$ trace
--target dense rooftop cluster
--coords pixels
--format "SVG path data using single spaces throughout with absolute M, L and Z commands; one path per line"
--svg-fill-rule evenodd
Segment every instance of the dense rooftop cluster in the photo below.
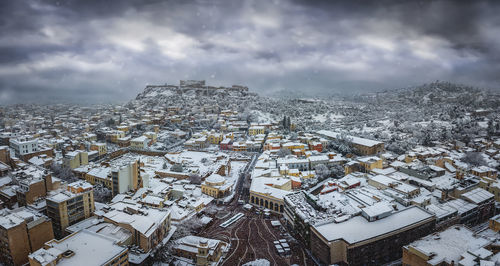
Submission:
M 326 264 L 380 264 L 402 259 L 404 264 L 461 264 L 498 263 L 500 181 L 498 177 L 500 150 L 498 97 L 484 92 L 462 88 L 453 91 L 448 83 L 436 83 L 409 90 L 360 95 L 356 98 L 278 99 L 260 97 L 244 86 L 214 87 L 199 81 L 188 80 L 176 85 L 149 85 L 136 98 L 125 104 L 92 106 L 54 105 L 49 106 L 23 105 L 0 107 L 0 205 L 2 209 L 0 231 L 9 237 L 0 239 L 6 248 L 0 250 L 0 263 L 20 265 L 80 264 L 92 253 L 90 264 L 165 263 L 212 265 L 234 260 L 241 248 L 239 240 L 221 233 L 211 238 L 204 237 L 220 227 L 229 232 L 232 226 L 244 225 L 247 231 L 234 233 L 256 238 L 248 230 L 257 224 L 254 220 L 272 217 L 273 223 L 309 250 L 315 262 Z M 279 239 L 270 232 L 281 248 L 279 257 L 296 256 L 288 247 L 285 252 Z

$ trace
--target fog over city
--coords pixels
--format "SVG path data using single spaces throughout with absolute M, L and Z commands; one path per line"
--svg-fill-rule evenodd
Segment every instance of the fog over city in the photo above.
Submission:
M 420 85 L 438 80 L 464 84 L 497 91 L 500 86 L 500 3 L 493 1 L 317 1 L 234 1 L 224 0 L 204 1 L 127 1 L 27 0 L 27 1 L 0 1 L 0 104 L 69 102 L 78 103 L 127 102 L 148 84 L 177 84 L 179 79 L 203 79 L 216 86 L 231 84 L 243 84 L 261 95 L 286 95 L 292 93 L 309 96 L 391 89 Z

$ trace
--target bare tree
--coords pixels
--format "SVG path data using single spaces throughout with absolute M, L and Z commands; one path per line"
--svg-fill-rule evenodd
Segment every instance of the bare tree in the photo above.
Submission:
M 185 220 L 177 225 L 177 229 L 176 230 L 172 237 L 172 240 L 176 240 L 183 237 L 190 235 L 196 234 L 203 226 L 203 224 L 200 218 L 195 215 Z
M 170 169 L 171 171 L 176 172 L 183 172 L 183 166 L 180 164 L 177 164 L 173 165 Z
M 166 263 L 171 262 L 172 258 L 171 255 L 174 254 L 173 249 L 177 243 L 176 242 L 181 238 L 188 236 L 197 234 L 199 230 L 203 227 L 203 222 L 202 224 L 200 217 L 199 219 L 196 215 L 176 225 L 177 228 L 168 243 L 158 248 L 152 256 L 152 260 L 151 265 L 158 265 L 155 263 Z
M 220 211 L 221 211 L 221 207 L 218 207 L 218 206 L 214 204 L 209 204 L 211 205 L 206 206 L 204 210 L 205 213 L 210 215 L 214 215 Z
M 78 181 L 78 179 L 74 174 L 72 171 L 72 169 L 66 166 L 62 166 L 62 167 L 54 162 L 51 166 L 50 168 L 51 170 L 54 174 L 54 176 L 68 183 Z
M 193 174 L 189 176 L 189 179 L 192 184 L 197 184 L 197 185 L 201 184 L 201 176 L 196 174 Z
M 344 176 L 345 171 L 343 166 L 338 164 L 336 164 L 330 167 L 330 171 L 331 175 L 332 175 L 337 178 L 340 178 Z
M 98 184 L 94 186 L 93 190 L 94 196 L 94 200 L 98 202 L 105 203 L 109 202 L 111 199 L 112 195 L 111 190 L 101 184 Z
M 485 165 L 487 164 L 481 152 L 467 152 L 462 158 L 461 160 L 464 162 L 474 166 L 480 166 Z
M 319 164 L 315 166 L 315 172 L 319 179 L 322 180 L 330 176 L 330 170 L 323 164 Z
M 281 148 L 277 153 L 278 156 L 280 157 L 284 157 L 291 154 L 291 151 L 290 150 L 285 148 Z
M 330 144 L 332 147 L 340 152 L 345 155 L 345 154 L 352 153 L 356 151 L 352 144 L 352 138 L 343 133 L 341 133 L 337 138 L 330 142 Z

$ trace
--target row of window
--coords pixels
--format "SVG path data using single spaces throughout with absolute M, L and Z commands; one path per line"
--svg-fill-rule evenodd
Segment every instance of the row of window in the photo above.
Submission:
M 268 209 L 273 210 L 277 212 L 283 212 L 283 208 L 284 208 L 282 204 L 274 203 L 271 201 L 265 200 L 261 198 L 260 199 L 257 197 L 251 196 L 251 203 L 256 204 Z

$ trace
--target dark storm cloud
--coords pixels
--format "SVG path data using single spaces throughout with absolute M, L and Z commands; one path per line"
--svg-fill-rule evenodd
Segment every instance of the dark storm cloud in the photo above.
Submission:
M 177 83 L 179 79 L 206 79 L 209 84 L 220 85 L 245 84 L 255 91 L 266 93 L 274 91 L 301 91 L 309 94 L 367 90 L 400 87 L 433 81 L 437 79 L 464 83 L 496 89 L 500 87 L 500 22 L 498 1 L 300 1 L 288 0 L 262 1 L 258 0 L 240 1 L 221 0 L 177 1 L 59 0 L 0 1 L 0 103 L 65 101 L 82 102 L 108 102 L 129 100 L 147 84 L 158 83 Z

